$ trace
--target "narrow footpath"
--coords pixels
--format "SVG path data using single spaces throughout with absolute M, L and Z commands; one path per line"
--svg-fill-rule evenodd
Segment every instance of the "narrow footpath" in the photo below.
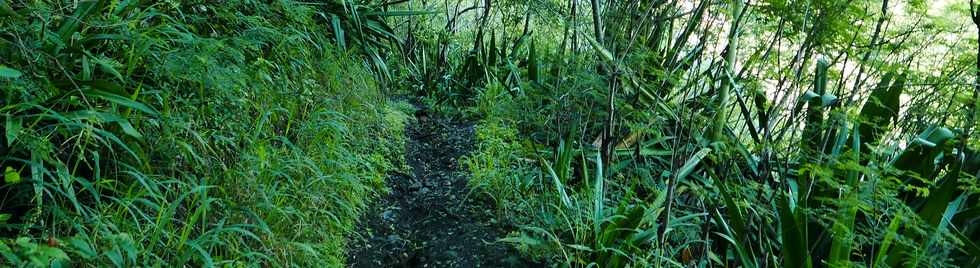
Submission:
M 350 240 L 348 262 L 351 267 L 542 267 L 525 262 L 509 245 L 495 242 L 506 233 L 493 221 L 492 210 L 488 202 L 468 198 L 467 176 L 460 168 L 458 159 L 472 150 L 474 142 L 474 124 L 428 115 L 423 112 L 417 114 L 417 123 L 408 127 L 406 134 L 409 138 L 406 150 L 406 159 L 414 174 L 390 174 L 387 183 L 392 191 L 390 195 L 379 200 L 366 212 L 356 233 Z

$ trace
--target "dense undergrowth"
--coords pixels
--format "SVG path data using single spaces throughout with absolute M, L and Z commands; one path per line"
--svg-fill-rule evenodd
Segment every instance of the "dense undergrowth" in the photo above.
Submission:
M 978 98 L 974 25 L 948 16 L 979 19 L 971 5 L 936 2 L 842 1 L 486 1 L 424 2 L 416 6 L 444 11 L 445 16 L 419 19 L 405 33 L 414 40 L 406 57 L 415 87 L 435 108 L 479 121 L 477 150 L 463 162 L 471 174 L 471 186 L 495 202 L 500 218 L 519 229 L 502 240 L 561 267 L 825 267 L 972 267 L 980 265 L 978 166 Z
M 353 32 L 353 20 L 338 2 L 306 3 L 287 1 L 0 1 L 0 118 L 0 165 L 5 171 L 0 208 L 1 255 L 8 266 L 276 266 L 332 267 L 342 265 L 345 238 L 366 202 L 382 190 L 384 173 L 402 167 L 403 134 L 409 106 L 388 101 L 373 69 L 360 55 L 376 54 L 379 48 L 349 50 L 338 47 L 371 39 L 367 29 L 345 39 L 344 27 Z M 359 23 L 377 19 L 362 14 Z

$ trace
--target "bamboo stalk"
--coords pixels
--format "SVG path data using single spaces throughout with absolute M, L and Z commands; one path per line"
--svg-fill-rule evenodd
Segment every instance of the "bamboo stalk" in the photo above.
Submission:
M 739 0 L 735 0 L 731 6 L 732 22 L 729 34 L 725 57 L 725 64 L 722 75 L 723 79 L 721 86 L 718 105 L 715 110 L 715 118 L 711 135 L 713 141 L 718 142 L 722 140 L 722 134 L 728 119 L 725 111 L 730 101 L 731 90 L 735 82 L 732 76 L 734 72 L 734 63 L 737 52 L 738 38 L 738 24 L 742 14 L 743 3 Z

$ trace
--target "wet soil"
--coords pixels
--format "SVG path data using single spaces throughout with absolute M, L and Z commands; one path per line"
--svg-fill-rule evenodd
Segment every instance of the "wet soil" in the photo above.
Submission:
M 348 255 L 349 266 L 357 268 L 364 267 L 543 267 L 523 260 L 509 245 L 495 242 L 507 233 L 492 216 L 492 209 L 487 201 L 467 197 L 470 190 L 467 186 L 467 177 L 460 169 L 459 158 L 473 149 L 474 125 L 470 123 L 416 114 L 419 122 L 407 128 L 406 135 L 410 136 L 406 151 L 406 159 L 412 170 L 412 174 L 393 174 L 386 180 L 391 193 L 374 204 L 363 217 L 357 232 L 350 240 Z

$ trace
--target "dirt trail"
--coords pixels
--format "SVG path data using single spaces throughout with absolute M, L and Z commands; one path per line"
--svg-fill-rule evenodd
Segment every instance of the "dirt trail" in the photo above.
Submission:
M 396 174 L 389 176 L 387 183 L 393 193 L 374 204 L 364 217 L 356 235 L 351 238 L 348 262 L 351 267 L 540 267 L 525 261 L 507 245 L 494 242 L 506 233 L 497 226 L 491 215 L 492 210 L 486 202 L 466 198 L 468 190 L 466 174 L 460 171 L 459 158 L 473 149 L 474 128 L 473 124 L 436 117 L 430 118 L 422 115 L 416 124 L 407 128 L 409 139 L 406 150 L 406 159 L 414 174 Z

